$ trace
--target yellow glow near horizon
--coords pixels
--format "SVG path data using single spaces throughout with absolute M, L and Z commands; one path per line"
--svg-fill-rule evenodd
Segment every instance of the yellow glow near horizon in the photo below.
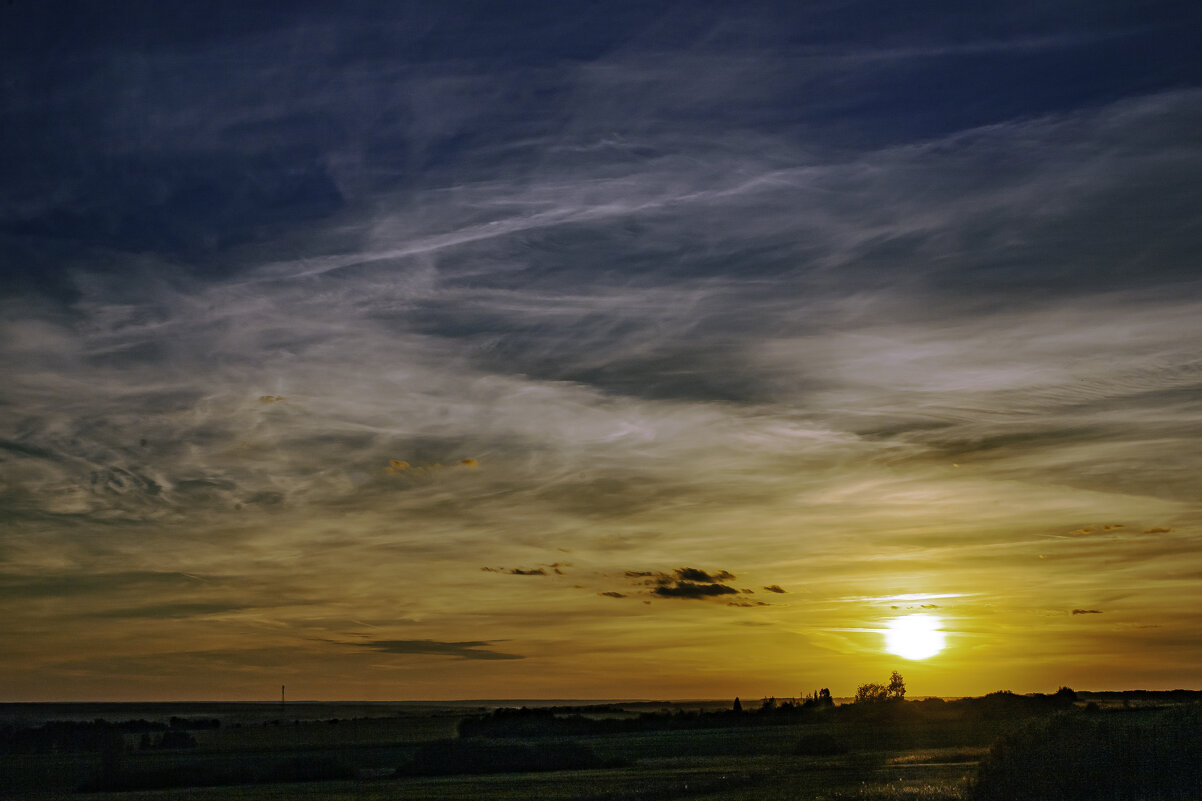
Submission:
M 942 651 L 945 645 L 945 633 L 941 630 L 942 622 L 937 618 L 927 614 L 914 614 L 895 619 L 890 623 L 885 635 L 886 648 L 889 652 L 907 659 L 916 660 L 926 659 Z

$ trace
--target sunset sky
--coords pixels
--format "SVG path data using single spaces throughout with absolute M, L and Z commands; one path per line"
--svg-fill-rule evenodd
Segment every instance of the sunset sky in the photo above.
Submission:
M 1202 4 L 1174 2 L 633 2 L 71 3 L 15 0 L 0 16 L 0 700 L 273 700 L 284 683 L 292 699 L 657 698 L 788 697 L 826 686 L 839 697 L 899 669 L 912 695 L 1202 686 L 1202 14 Z M 939 619 L 947 647 L 924 661 L 885 653 L 885 627 L 911 612 Z

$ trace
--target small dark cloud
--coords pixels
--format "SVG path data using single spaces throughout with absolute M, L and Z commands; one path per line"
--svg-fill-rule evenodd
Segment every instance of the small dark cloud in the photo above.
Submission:
M 1122 524 L 1106 524 L 1102 526 L 1104 531 L 1109 531 L 1121 529 L 1126 528 L 1126 526 Z
M 719 570 L 713 573 L 699 569 L 687 567 L 682 567 L 675 570 L 676 577 L 681 581 L 704 583 L 711 583 L 734 579 L 734 575 L 728 571 L 724 570 Z
M 922 604 L 919 608 L 926 609 L 936 609 L 940 608 L 939 605 L 933 604 Z
M 727 602 L 727 606 L 746 608 L 766 606 L 770 605 L 762 601 L 742 598 Z
M 740 590 L 720 582 L 735 578 L 734 574 L 726 570 L 709 571 L 690 567 L 677 568 L 671 573 L 656 571 L 625 571 L 624 576 L 629 579 L 647 579 L 639 583 L 652 587 L 651 594 L 664 598 L 704 599 L 739 594 Z
M 506 570 L 502 567 L 490 567 L 486 566 L 484 567 L 480 567 L 481 571 L 495 573 L 502 573 Z
M 537 568 L 527 569 L 515 568 L 508 571 L 508 574 L 512 575 L 533 576 L 544 576 L 548 574 L 544 568 Z
M 1072 535 L 1079 536 L 1083 536 L 1091 534 L 1095 532 L 1095 528 L 1087 526 L 1074 530 L 1069 533 Z
M 1092 609 L 1073 609 L 1071 613 L 1074 616 L 1080 615 L 1097 614 L 1102 614 L 1102 610 Z
M 783 594 L 788 592 L 777 584 L 772 585 L 764 586 L 763 589 L 770 592 Z
M 737 594 L 738 590 L 732 587 L 718 583 L 697 583 L 689 581 L 676 581 L 669 584 L 662 584 L 654 588 L 653 592 L 656 596 L 671 598 L 699 599 L 732 594 Z
M 1170 533 L 1174 530 L 1172 528 L 1160 527 L 1152 527 L 1144 530 L 1144 534 L 1155 534 Z
M 526 658 L 520 655 L 489 650 L 484 647 L 492 644 L 488 641 L 475 641 L 447 642 L 424 639 L 422 640 L 382 640 L 354 645 L 377 651 L 394 654 L 450 656 L 465 660 L 512 660 Z
M 623 598 L 627 597 L 624 593 L 613 591 L 600 592 L 599 595 L 606 597 L 617 598 Z

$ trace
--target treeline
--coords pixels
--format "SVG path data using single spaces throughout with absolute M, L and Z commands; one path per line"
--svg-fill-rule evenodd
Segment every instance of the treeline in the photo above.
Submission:
M 745 726 L 784 725 L 798 722 L 834 707 L 829 690 L 823 689 L 804 699 L 779 701 L 774 698 L 764 698 L 756 709 L 746 710 L 740 699 L 736 698 L 730 709 L 689 711 L 682 709 L 645 712 L 629 717 L 591 717 L 586 714 L 626 712 L 621 706 L 585 707 L 499 708 L 488 714 L 462 719 L 458 730 L 461 737 L 517 738 L 550 736 L 575 736 L 673 730 L 724 728 Z
M 1117 701 L 1123 702 L 1132 701 L 1175 704 L 1173 705 L 1195 702 L 1202 702 L 1202 691 L 1194 690 L 1175 689 L 1164 691 L 1138 690 L 1116 691 L 1083 691 L 1080 696 L 1084 699 L 1112 702 Z
M 662 710 L 625 718 L 588 716 L 579 712 L 566 713 L 558 708 L 500 708 L 488 714 L 465 718 L 459 724 L 459 736 L 499 738 L 564 737 L 676 730 L 729 728 L 817 723 L 835 723 L 924 721 L 934 724 L 954 720 L 1020 719 L 1045 715 L 1072 708 L 1077 700 L 1076 693 L 1067 687 L 1053 694 L 1018 695 L 1008 691 L 995 692 L 983 697 L 946 701 L 936 698 L 907 702 L 896 696 L 863 700 L 858 703 L 835 706 L 828 691 L 820 691 L 803 700 L 764 699 L 756 709 L 747 710 L 737 698 L 731 708 L 711 711 Z
M 28 727 L 9 725 L 0 729 L 0 753 L 19 754 L 93 752 L 100 752 L 110 747 L 115 736 L 140 735 L 139 746 L 143 748 L 183 748 L 195 746 L 197 741 L 190 731 L 220 728 L 220 721 L 216 719 L 198 719 L 173 717 L 167 722 L 140 719 L 115 722 L 99 719 L 88 721 L 50 721 L 38 726 Z

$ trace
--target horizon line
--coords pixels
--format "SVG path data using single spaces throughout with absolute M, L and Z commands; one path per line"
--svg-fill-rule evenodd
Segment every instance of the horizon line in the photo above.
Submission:
M 566 697 L 544 698 L 520 698 L 396 699 L 383 700 L 353 699 L 323 700 L 317 699 L 299 699 L 286 701 L 253 699 L 102 700 L 34 700 L 0 701 L 0 706 L 31 705 L 99 705 L 248 704 L 276 706 L 293 706 L 307 704 L 406 704 L 410 705 L 528 703 L 550 704 L 563 703 L 613 704 L 618 703 L 636 704 L 659 703 L 683 704 L 724 702 L 742 696 L 717 697 L 665 698 L 578 698 Z M 1202 689 L 1178 688 L 1157 690 L 1142 688 L 1131 688 L 1123 690 L 1078 690 L 1070 687 L 1075 693 L 1089 695 L 1150 693 L 1159 694 L 1184 693 L 1202 693 Z M 1016 695 L 1029 696 L 1050 693 L 1039 691 L 1019 692 L 1007 690 L 994 690 L 978 695 L 916 695 L 903 700 L 915 701 L 936 698 L 947 700 L 984 697 L 998 692 L 1011 692 Z M 747 695 L 748 699 L 772 697 L 780 701 L 801 698 L 805 696 L 767 696 Z M 832 696 L 833 700 L 854 699 L 855 695 Z

